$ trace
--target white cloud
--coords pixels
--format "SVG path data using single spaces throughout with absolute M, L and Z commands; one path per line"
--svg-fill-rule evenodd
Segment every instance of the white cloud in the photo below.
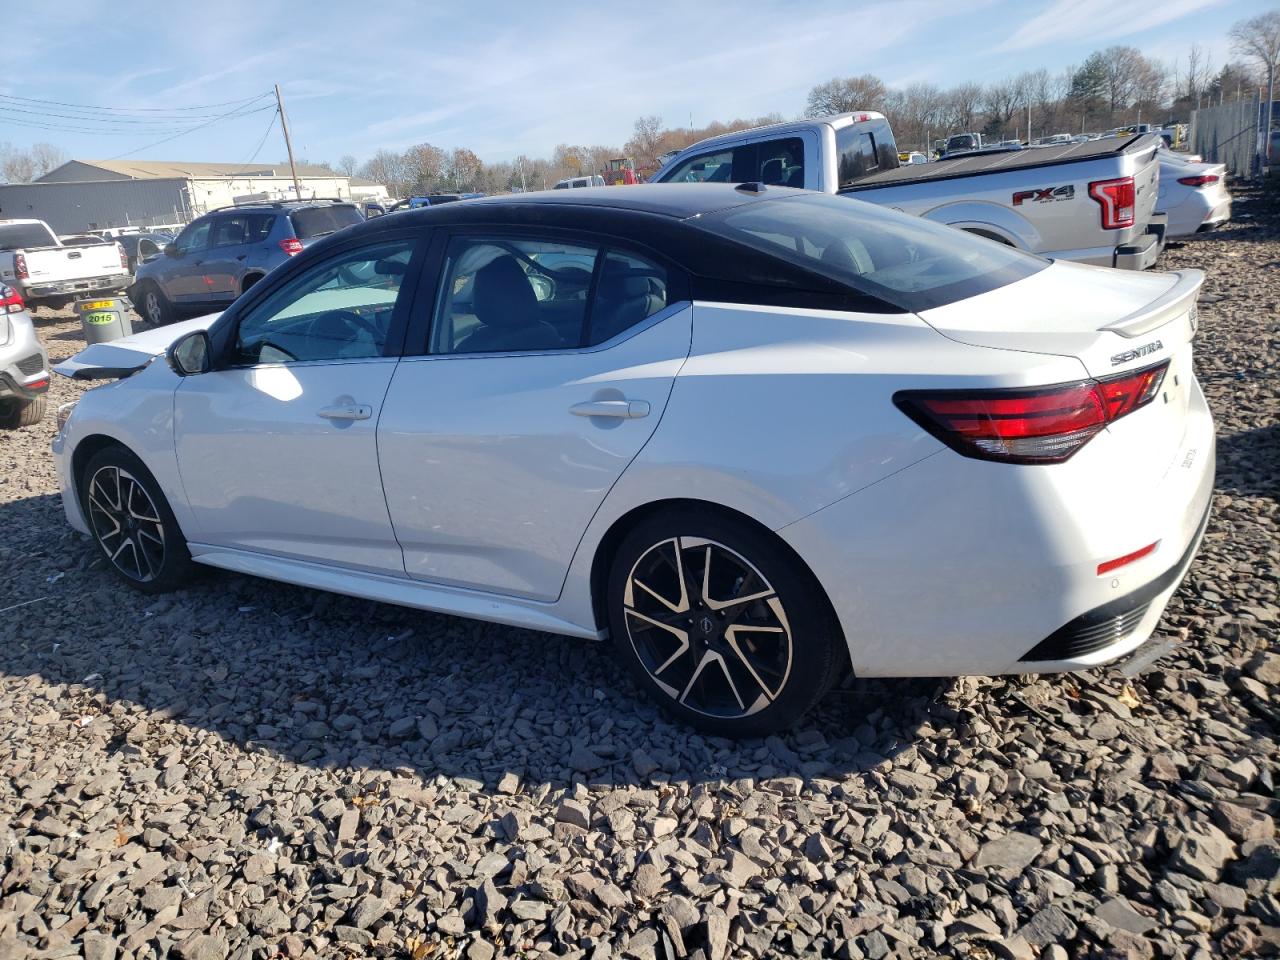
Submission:
M 1135 35 L 1224 2 L 1224 0 L 1145 0 L 1137 2 L 1118 3 L 1114 0 L 1054 0 L 1048 9 L 1026 22 L 996 49 L 1006 51 L 1034 48 L 1049 44 L 1062 44 L 1080 41 L 1095 42 Z

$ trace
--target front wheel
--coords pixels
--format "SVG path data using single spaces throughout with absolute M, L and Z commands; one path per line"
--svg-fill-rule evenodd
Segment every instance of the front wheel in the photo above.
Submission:
M 165 497 L 151 474 L 137 457 L 123 447 L 111 446 L 91 456 L 80 478 L 80 499 L 92 536 L 114 572 L 134 588 L 149 594 L 166 592 L 180 586 L 190 575 L 192 564 L 186 543 Z
M 728 518 L 687 510 L 673 510 L 642 522 L 624 538 L 615 555 L 608 584 L 609 629 L 616 648 L 638 680 L 663 707 L 678 718 L 711 733 L 732 736 L 766 735 L 792 726 L 826 694 L 848 657 L 821 589 L 784 546 L 767 533 Z

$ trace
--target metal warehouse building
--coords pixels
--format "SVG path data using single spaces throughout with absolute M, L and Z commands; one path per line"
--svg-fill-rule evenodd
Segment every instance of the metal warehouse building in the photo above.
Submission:
M 115 227 L 180 223 L 213 209 L 249 199 L 292 199 L 293 183 L 288 165 L 278 166 L 187 162 L 71 160 L 30 184 L 0 184 L 0 219 L 34 218 L 46 221 L 60 235 Z M 300 165 L 297 172 L 303 196 L 352 199 L 352 178 L 319 167 Z M 370 185 L 358 180 L 355 191 L 357 200 L 368 195 Z

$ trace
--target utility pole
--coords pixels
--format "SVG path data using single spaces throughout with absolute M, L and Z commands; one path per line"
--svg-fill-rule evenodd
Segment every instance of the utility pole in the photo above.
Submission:
M 278 108 L 295 190 L 295 199 L 299 201 L 303 199 L 297 172 L 288 124 L 279 84 L 274 85 Z

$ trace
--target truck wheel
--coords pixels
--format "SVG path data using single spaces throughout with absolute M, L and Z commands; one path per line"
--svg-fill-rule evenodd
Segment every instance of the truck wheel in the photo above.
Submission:
M 160 327 L 173 321 L 173 310 L 167 299 L 155 284 L 148 282 L 142 288 L 140 298 L 139 309 L 140 315 L 153 326 Z
M 0 409 L 0 429 L 16 429 L 37 424 L 44 418 L 47 410 L 47 398 L 42 395 L 30 400 L 18 400 L 10 401 L 8 405 Z

